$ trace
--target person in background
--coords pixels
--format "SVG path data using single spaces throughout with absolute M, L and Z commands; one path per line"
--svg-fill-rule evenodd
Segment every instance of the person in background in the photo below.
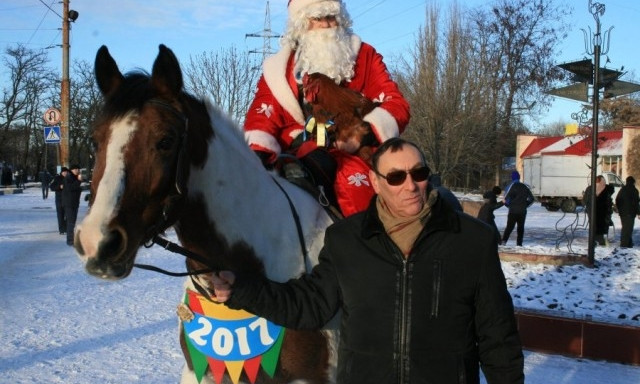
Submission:
M 48 197 L 49 189 L 49 185 L 51 181 L 51 176 L 49 172 L 46 169 L 42 171 L 41 176 L 41 183 L 42 195 L 43 199 L 47 199 Z
M 615 201 L 621 223 L 620 247 L 627 248 L 632 248 L 634 245 L 632 239 L 632 235 L 636 216 L 640 214 L 640 202 L 639 193 L 635 185 L 635 178 L 632 176 L 627 176 L 625 185 L 621 188 L 616 197 Z
M 62 196 L 67 226 L 66 229 L 67 245 L 72 246 L 74 245 L 74 231 L 79 207 L 81 192 L 81 184 L 80 167 L 77 165 L 72 165 L 69 171 L 63 181 L 63 185 Z
M 491 190 L 487 191 L 483 194 L 483 204 L 478 212 L 477 218 L 484 222 L 488 224 L 494 229 L 496 237 L 498 242 L 500 242 L 500 233 L 495 222 L 495 218 L 494 211 L 500 208 L 505 204 L 502 202 L 498 202 L 497 197 L 503 192 L 499 186 L 494 186 Z
M 584 193 L 584 203 L 590 223 L 595 226 L 595 234 L 594 241 L 599 245 L 604 246 L 608 246 L 608 239 L 607 237 L 609 228 L 612 224 L 611 216 L 613 212 L 613 206 L 612 195 L 614 191 L 614 187 L 611 185 L 606 183 L 606 179 L 601 174 L 596 177 L 596 186 L 595 190 L 596 194 L 595 205 L 595 220 L 592 220 L 591 215 L 591 204 L 593 199 L 591 197 L 591 186 L 588 186 Z
M 518 171 L 513 171 L 511 175 L 512 182 L 505 189 L 504 205 L 508 207 L 508 213 L 507 222 L 502 239 L 502 244 L 506 245 L 510 235 L 517 224 L 517 246 L 522 246 L 524 234 L 527 209 L 535 200 L 533 195 L 528 186 L 520 182 L 520 175 Z
M 423 154 L 417 146 L 400 138 L 392 138 L 382 144 L 374 154 L 369 176 L 376 193 L 367 209 L 335 223 L 327 229 L 324 246 L 319 255 L 319 262 L 310 273 L 284 283 L 273 282 L 264 277 L 221 271 L 211 275 L 215 300 L 235 309 L 241 308 L 289 328 L 304 329 L 320 329 L 342 308 L 336 382 L 343 384 L 395 383 L 480 383 L 480 367 L 488 383 L 520 384 L 524 382 L 522 348 L 515 320 L 513 306 L 499 261 L 497 243 L 490 228 L 470 216 L 454 210 L 428 183 L 429 170 Z
M 64 185 L 64 180 L 67 175 L 69 171 L 67 167 L 61 167 L 60 173 L 55 175 L 51 181 L 49 185 L 50 189 L 54 192 L 55 196 L 55 202 L 57 218 L 59 232 L 61 235 L 66 234 L 67 229 L 67 225 L 65 215 L 62 193 Z
M 257 90 L 246 116 L 244 126 L 246 141 L 267 168 L 272 168 L 281 153 L 293 154 L 311 171 L 317 184 L 321 184 L 329 201 L 338 205 L 343 215 L 347 216 L 361 210 L 365 209 L 374 192 L 368 179 L 370 165 L 354 154 L 364 143 L 344 142 L 337 140 L 323 146 L 311 141 L 304 141 L 305 124 L 310 115 L 307 102 L 302 93 L 302 82 L 306 74 L 322 73 L 341 86 L 352 90 L 379 104 L 361 119 L 373 132 L 366 136 L 367 145 L 376 146 L 381 142 L 402 133 L 409 120 L 409 105 L 392 79 L 381 55 L 370 45 L 363 42 L 351 29 L 352 21 L 342 0 L 289 0 L 288 5 L 288 24 L 283 37 L 281 50 L 264 61 L 262 75 L 257 84 Z
M 23 174 L 24 176 L 24 170 L 20 169 L 16 171 L 14 176 L 16 188 L 23 188 L 25 187 Z
M 458 211 L 463 212 L 463 208 L 459 200 L 451 190 L 447 188 L 442 185 L 441 178 L 439 174 L 431 174 L 428 180 L 429 184 L 432 188 L 437 189 L 440 196 L 454 209 Z

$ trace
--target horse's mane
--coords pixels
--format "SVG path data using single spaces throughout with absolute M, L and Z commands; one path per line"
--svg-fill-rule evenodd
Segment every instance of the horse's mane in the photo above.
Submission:
M 258 168 L 264 168 L 256 155 L 251 151 L 246 143 L 244 136 L 244 132 L 240 126 L 226 113 L 210 98 L 204 98 L 204 104 L 210 117 L 212 126 L 217 127 L 226 126 L 231 129 L 214 129 L 216 135 L 226 137 L 225 144 L 234 147 L 234 151 L 241 156 L 245 162 L 255 163 Z

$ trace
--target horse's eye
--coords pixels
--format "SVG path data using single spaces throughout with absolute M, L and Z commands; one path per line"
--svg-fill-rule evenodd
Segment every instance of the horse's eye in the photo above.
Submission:
M 164 137 L 157 143 L 156 147 L 158 150 L 162 150 L 165 151 L 169 150 L 173 147 L 174 139 L 171 137 Z

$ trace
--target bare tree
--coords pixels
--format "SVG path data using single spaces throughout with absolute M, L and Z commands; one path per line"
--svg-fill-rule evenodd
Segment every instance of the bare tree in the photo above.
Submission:
M 546 136 L 559 136 L 565 134 L 566 128 L 566 123 L 561 119 L 557 121 L 547 124 L 537 131 L 536 134 Z
M 396 71 L 399 85 L 411 106 L 412 117 L 405 136 L 417 142 L 424 150 L 429 164 L 433 171 L 440 174 L 445 183 L 451 185 L 468 184 L 467 172 L 472 169 L 477 170 L 480 166 L 491 137 L 486 134 L 491 115 L 486 115 L 492 104 L 487 102 L 492 96 L 486 92 L 487 79 L 483 74 L 484 69 L 474 60 L 471 43 L 471 30 L 465 26 L 464 19 L 458 5 L 451 6 L 444 31 L 441 31 L 442 21 L 441 13 L 437 5 L 432 4 L 426 10 L 426 27 L 418 34 L 410 61 L 405 60 Z
M 190 62 L 185 71 L 186 83 L 186 88 L 191 92 L 202 97 L 209 98 L 237 122 L 241 123 L 252 100 L 259 73 L 254 70 L 257 64 L 247 52 L 241 52 L 234 47 L 227 49 L 222 49 L 218 52 L 205 53 L 191 57 Z
M 556 6 L 552 0 L 496 0 L 487 12 L 480 8 L 472 13 L 478 45 L 488 48 L 485 65 L 493 69 L 493 81 L 492 88 L 495 94 L 497 126 L 501 140 L 496 152 L 497 156 L 508 156 L 514 154 L 515 147 L 514 142 L 517 131 L 523 129 L 521 115 L 536 112 L 542 107 L 549 104 L 550 97 L 543 92 L 551 86 L 555 80 L 562 79 L 563 75 L 555 65 L 555 54 L 560 41 L 566 37 L 568 25 L 562 20 L 571 13 L 568 7 L 564 2 Z
M 621 97 L 602 100 L 600 104 L 600 111 L 602 118 L 601 125 L 604 130 L 619 129 L 623 126 L 628 125 L 640 125 L 640 101 L 637 97 L 629 96 L 625 96 Z
M 93 64 L 86 61 L 74 61 L 72 69 L 71 94 L 70 97 L 71 112 L 70 127 L 70 162 L 79 164 L 83 167 L 91 169 L 94 162 L 93 153 L 92 128 L 99 112 L 103 99 L 94 78 Z
M 31 172 L 39 171 L 40 163 L 39 156 L 44 145 L 42 115 L 46 107 L 45 101 L 53 90 L 56 83 L 56 78 L 53 72 L 48 66 L 48 56 L 44 50 L 35 51 L 19 46 L 6 48 L 3 63 L 8 73 L 9 82 L 3 86 L 0 108 L 0 158 L 22 168 L 32 166 Z

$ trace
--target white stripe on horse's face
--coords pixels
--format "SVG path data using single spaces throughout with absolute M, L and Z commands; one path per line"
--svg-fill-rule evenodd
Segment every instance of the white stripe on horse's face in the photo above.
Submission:
M 88 215 L 79 226 L 81 244 L 84 250 L 84 256 L 88 258 L 95 256 L 100 242 L 107 233 L 107 226 L 110 220 L 116 215 L 120 199 L 125 186 L 125 170 L 124 151 L 131 138 L 138 128 L 137 115 L 131 113 L 126 115 L 121 119 L 114 122 L 110 127 L 110 138 L 106 150 L 105 169 L 97 190 L 96 195 Z

